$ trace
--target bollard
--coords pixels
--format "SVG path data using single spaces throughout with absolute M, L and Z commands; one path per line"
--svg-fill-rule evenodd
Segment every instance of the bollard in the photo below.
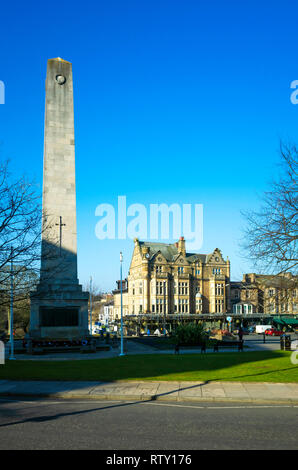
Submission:
M 285 335 L 284 349 L 287 351 L 291 351 L 291 336 L 289 335 Z

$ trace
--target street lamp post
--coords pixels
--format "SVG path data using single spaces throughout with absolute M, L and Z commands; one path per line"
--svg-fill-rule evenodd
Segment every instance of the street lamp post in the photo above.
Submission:
M 123 343 L 123 305 L 122 286 L 122 270 L 123 256 L 121 251 L 120 253 L 120 290 L 121 308 L 121 347 L 120 356 L 124 356 Z
M 92 278 L 90 275 L 90 291 L 89 295 L 90 301 L 90 308 L 89 321 L 90 323 L 89 328 L 89 332 L 92 337 Z
M 11 286 L 10 293 L 10 356 L 9 360 L 13 360 L 15 359 L 14 354 L 14 346 L 13 325 L 13 295 L 14 295 L 13 291 L 14 283 L 13 262 L 12 256 L 13 252 L 13 250 L 11 247 L 11 257 L 10 278 L 10 288 Z
M 165 337 L 166 335 L 166 281 L 164 281 L 164 312 L 163 321 L 164 319 L 163 324 L 163 332 Z

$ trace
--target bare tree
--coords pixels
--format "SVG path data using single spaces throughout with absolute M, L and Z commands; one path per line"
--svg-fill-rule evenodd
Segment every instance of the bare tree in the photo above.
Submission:
M 10 262 L 15 263 L 15 279 L 19 279 L 20 282 L 16 282 L 15 289 L 23 289 L 29 283 L 33 282 L 34 277 L 26 275 L 30 272 L 34 272 L 37 268 L 37 262 L 40 257 L 41 215 L 40 197 L 37 192 L 35 186 L 24 177 L 17 179 L 13 179 L 8 169 L 8 162 L 0 163 L 0 288 L 2 291 L 7 289 L 10 273 Z
M 278 181 L 273 182 L 271 190 L 264 193 L 262 200 L 262 205 L 258 211 L 253 211 L 244 213 L 247 223 L 243 244 L 242 245 L 250 260 L 254 262 L 255 266 L 265 272 L 277 275 L 292 272 L 292 274 L 297 275 L 298 262 L 298 190 L 297 186 L 298 166 L 298 150 L 295 145 L 286 145 L 281 143 L 280 147 L 282 174 Z
M 9 170 L 9 166 L 8 162 L 0 162 L 0 304 L 5 304 L 9 301 L 10 279 L 10 267 L 13 263 L 14 293 L 15 300 L 22 300 L 29 297 L 30 292 L 37 284 L 40 276 L 41 246 L 43 231 L 48 230 L 48 226 L 44 223 L 42 228 L 42 218 L 47 216 L 42 213 L 41 196 L 36 185 L 23 176 L 19 178 L 13 177 Z M 57 242 L 51 241 L 50 245 L 55 249 L 52 254 L 48 251 L 47 256 L 52 257 L 57 256 Z M 56 264 L 56 271 L 62 268 L 62 262 Z M 55 270 L 47 276 L 55 275 Z
M 91 288 L 90 290 L 90 282 L 85 282 L 83 285 L 83 291 L 87 292 L 92 295 L 92 299 L 96 301 L 99 300 L 103 299 L 101 298 L 103 297 L 101 288 L 96 284 L 93 282 L 92 281 Z

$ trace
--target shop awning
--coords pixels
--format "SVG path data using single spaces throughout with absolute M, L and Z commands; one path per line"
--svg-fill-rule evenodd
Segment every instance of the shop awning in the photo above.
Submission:
M 273 317 L 273 321 L 278 324 L 283 325 L 298 325 L 298 319 L 287 317 L 281 317 L 283 318 L 277 317 Z

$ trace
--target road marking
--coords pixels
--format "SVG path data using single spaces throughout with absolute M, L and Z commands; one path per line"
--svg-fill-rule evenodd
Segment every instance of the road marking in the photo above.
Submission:
M 36 405 L 37 404 L 45 405 L 46 404 L 50 404 L 54 405 L 61 404 L 73 404 L 71 403 L 80 404 L 86 404 L 99 403 L 103 404 L 114 403 L 125 403 L 118 400 L 106 400 L 100 401 L 94 400 L 78 401 L 74 399 L 57 399 L 57 401 L 45 400 L 41 400 L 37 398 L 36 400 L 30 400 L 22 399 L 24 400 L 9 398 L 0 398 L 0 403 L 2 402 L 6 403 L 7 402 L 21 403 L 32 404 Z M 131 402 L 134 403 L 136 402 Z
M 214 406 L 206 405 L 186 405 L 170 403 L 158 403 L 154 401 L 134 401 L 112 400 L 92 400 L 78 401 L 74 399 L 69 399 L 65 400 L 61 399 L 57 399 L 57 401 L 47 400 L 22 400 L 10 398 L 0 398 L 0 403 L 10 402 L 19 403 L 19 404 L 23 403 L 35 405 L 40 404 L 40 405 L 79 404 L 87 404 L 89 405 L 97 403 L 98 404 L 108 404 L 112 403 L 116 404 L 139 405 L 164 406 L 169 407 L 197 409 L 247 409 L 270 408 L 298 408 L 298 405 L 280 405 L 276 404 L 270 405 L 226 405 L 212 405 Z
M 204 405 L 206 406 L 186 405 L 173 404 L 163 403 L 158 403 L 144 402 L 141 404 L 146 405 L 160 406 L 175 407 L 187 408 L 196 409 L 248 409 L 269 408 L 298 408 L 298 405 L 244 405 L 224 406 L 220 406 L 216 405 L 212 406 Z

